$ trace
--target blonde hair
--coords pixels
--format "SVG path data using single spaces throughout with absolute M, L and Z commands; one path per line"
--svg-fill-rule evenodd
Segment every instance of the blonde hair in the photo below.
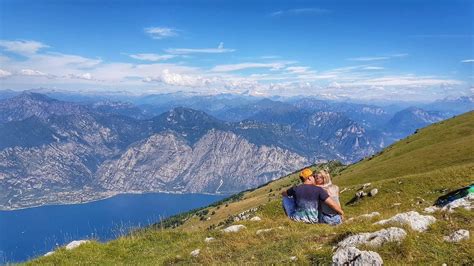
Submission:
M 339 187 L 333 184 L 332 181 L 331 176 L 329 172 L 325 170 L 321 170 L 317 173 L 321 175 L 323 179 L 323 183 L 322 187 L 327 191 L 330 196 L 338 196 L 339 192 Z
M 331 177 L 328 171 L 324 170 L 321 170 L 317 173 L 320 174 L 323 178 L 323 186 L 328 186 L 332 185 L 332 182 Z

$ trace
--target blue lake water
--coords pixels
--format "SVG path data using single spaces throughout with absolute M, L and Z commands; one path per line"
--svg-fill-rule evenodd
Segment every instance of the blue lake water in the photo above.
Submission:
M 164 218 L 172 215 L 208 205 L 225 197 L 220 195 L 150 193 L 148 194 L 128 194 L 115 196 L 108 199 L 82 204 L 47 206 L 11 211 L 0 211 L 0 264 L 24 261 L 41 255 L 73 240 L 92 238 L 102 241 L 113 239 L 128 232 L 130 228 L 149 225 L 157 222 Z

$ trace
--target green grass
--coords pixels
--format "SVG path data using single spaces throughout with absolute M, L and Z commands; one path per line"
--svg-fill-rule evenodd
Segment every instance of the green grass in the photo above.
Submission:
M 80 264 L 102 265 L 185 264 L 219 264 L 230 263 L 279 264 L 290 263 L 290 256 L 296 256 L 300 264 L 330 264 L 333 246 L 344 237 L 355 233 L 376 231 L 384 227 L 372 224 L 378 220 L 388 218 L 397 213 L 413 210 L 421 212 L 446 191 L 450 191 L 474 182 L 474 133 L 474 112 L 422 129 L 416 134 L 393 145 L 379 155 L 346 168 L 332 163 L 330 167 L 333 173 L 339 173 L 334 182 L 347 191 L 341 193 L 341 204 L 347 203 L 364 182 L 372 182 L 371 188 L 377 187 L 380 192 L 374 197 L 366 197 L 353 206 L 343 206 L 348 218 L 375 211 L 380 212 L 382 216 L 369 219 L 359 219 L 334 227 L 326 225 L 314 225 L 292 222 L 284 215 L 280 201 L 280 192 L 299 181 L 295 173 L 254 190 L 245 192 L 233 201 L 225 201 L 205 209 L 210 220 L 202 221 L 196 212 L 180 216 L 182 224 L 174 229 L 161 229 L 160 225 L 135 231 L 128 236 L 105 243 L 94 242 L 83 245 L 72 251 L 60 249 L 53 255 L 36 259 L 27 263 L 33 265 Z M 445 243 L 442 237 L 460 229 L 466 229 L 474 233 L 473 212 L 461 209 L 451 213 L 434 213 L 438 221 L 426 232 L 420 233 L 400 224 L 409 234 L 401 244 L 391 243 L 378 248 L 369 248 L 379 253 L 387 265 L 414 264 L 474 264 L 474 239 L 457 243 Z M 257 215 L 263 219 L 259 222 L 242 221 L 233 224 L 243 224 L 248 228 L 236 234 L 223 234 L 218 226 L 231 216 L 254 207 L 258 207 Z M 256 230 L 274 227 L 273 231 L 257 235 Z M 189 253 L 196 248 L 202 249 L 200 255 L 195 258 Z M 216 238 L 215 242 L 205 243 L 204 238 L 211 236 Z M 208 231 L 209 226 L 217 227 Z

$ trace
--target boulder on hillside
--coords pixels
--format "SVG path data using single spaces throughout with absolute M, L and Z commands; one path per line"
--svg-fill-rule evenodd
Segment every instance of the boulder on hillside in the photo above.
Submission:
M 365 245 L 375 247 L 381 246 L 385 243 L 390 242 L 400 242 L 406 237 L 407 233 L 403 229 L 395 227 L 390 227 L 392 228 L 384 229 L 370 233 L 362 233 L 346 237 L 346 238 L 338 243 L 337 246 L 339 248 L 356 247 L 360 245 Z
M 455 232 L 448 236 L 445 236 L 444 239 L 447 242 L 458 242 L 469 239 L 470 238 L 470 234 L 468 230 L 461 229 L 456 231 Z
M 454 209 L 462 207 L 466 209 L 466 210 L 470 210 L 473 208 L 472 206 L 474 199 L 474 194 L 470 194 L 466 196 L 465 197 L 454 200 L 451 202 L 441 207 L 436 206 L 436 205 L 428 207 L 424 209 L 424 212 L 429 213 L 433 213 L 440 210 L 443 211 L 453 212 L 455 210 Z
M 66 245 L 66 250 L 71 250 L 76 248 L 83 244 L 91 242 L 88 240 L 76 240 L 74 241 L 73 241 Z
M 424 209 L 425 214 L 426 213 L 433 213 L 439 210 L 440 210 L 440 208 L 436 206 L 431 206 Z
M 383 265 L 383 261 L 379 254 L 375 252 L 371 251 L 362 251 L 354 247 L 349 247 L 345 248 L 341 248 L 336 251 L 332 258 L 333 265 L 344 265 L 357 266 L 370 265 L 374 266 Z
M 44 257 L 52 255 L 56 252 L 54 251 L 51 251 L 47 252 L 47 253 L 42 256 L 46 256 Z
M 262 219 L 258 216 L 256 216 L 252 218 L 251 217 L 250 221 L 261 221 Z
M 196 257 L 200 254 L 200 249 L 197 249 L 193 250 L 190 254 L 191 256 Z
M 241 230 L 247 228 L 243 225 L 233 225 L 231 226 L 230 226 L 222 230 L 223 232 L 228 233 L 239 232 Z
M 373 188 L 369 193 L 369 196 L 374 197 L 377 193 L 378 195 L 378 189 L 377 188 Z
M 252 208 L 238 214 L 233 218 L 234 222 L 236 222 L 250 219 L 250 217 L 252 217 L 258 209 L 259 208 Z
M 414 211 L 404 213 L 400 213 L 388 219 L 377 222 L 374 224 L 383 225 L 390 223 L 397 223 L 409 225 L 413 230 L 420 232 L 426 231 L 429 227 L 430 225 L 436 221 L 436 218 L 432 216 L 426 215 L 420 215 L 418 212 Z
M 474 194 L 470 194 L 464 197 L 453 201 L 449 203 L 442 208 L 443 211 L 447 211 L 451 212 L 455 210 L 454 209 L 462 207 L 468 210 L 470 210 L 473 208 L 472 206 L 474 199 Z
M 204 241 L 207 243 L 214 241 L 216 239 L 213 237 L 206 237 Z

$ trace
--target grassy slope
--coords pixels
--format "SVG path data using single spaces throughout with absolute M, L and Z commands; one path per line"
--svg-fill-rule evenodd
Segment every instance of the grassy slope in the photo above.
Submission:
M 375 231 L 382 227 L 371 224 L 379 219 L 387 218 L 397 213 L 412 210 L 420 211 L 431 204 L 446 189 L 450 190 L 473 183 L 474 177 L 474 111 L 446 121 L 421 130 L 416 134 L 389 147 L 380 154 L 348 167 L 335 177 L 335 183 L 347 191 L 341 194 L 341 203 L 348 201 L 364 182 L 371 182 L 380 191 L 374 198 L 367 198 L 353 206 L 344 206 L 347 218 L 375 211 L 381 212 L 381 216 L 370 220 L 358 220 L 335 227 L 324 225 L 309 225 L 292 222 L 285 217 L 280 206 L 280 191 L 298 182 L 296 175 L 291 175 L 244 194 L 242 199 L 208 208 L 210 220 L 201 221 L 197 215 L 192 216 L 176 229 L 147 228 L 104 244 L 94 242 L 70 251 L 59 249 L 55 255 L 34 260 L 29 264 L 66 264 L 77 263 L 100 264 L 136 264 L 207 263 L 252 262 L 280 263 L 289 262 L 289 256 L 297 256 L 300 263 L 330 262 L 333 247 L 336 242 L 349 234 Z M 442 237 L 458 229 L 468 229 L 472 235 L 474 228 L 472 211 L 458 210 L 453 213 L 437 213 L 433 215 L 439 220 L 426 233 L 417 233 L 405 227 L 409 234 L 401 244 L 392 244 L 370 249 L 379 252 L 387 265 L 431 263 L 474 264 L 473 239 L 455 244 L 444 243 Z M 257 213 L 263 220 L 259 222 L 246 221 L 233 223 L 246 225 L 247 229 L 236 234 L 224 234 L 217 229 L 207 230 L 209 226 L 221 223 L 230 216 L 253 207 L 259 207 Z M 256 235 L 256 229 L 274 228 L 272 232 Z M 189 253 L 198 247 L 202 253 L 195 259 Z M 202 240 L 211 235 L 217 240 L 207 244 Z M 341 171 L 341 167 L 336 167 L 335 172 Z

